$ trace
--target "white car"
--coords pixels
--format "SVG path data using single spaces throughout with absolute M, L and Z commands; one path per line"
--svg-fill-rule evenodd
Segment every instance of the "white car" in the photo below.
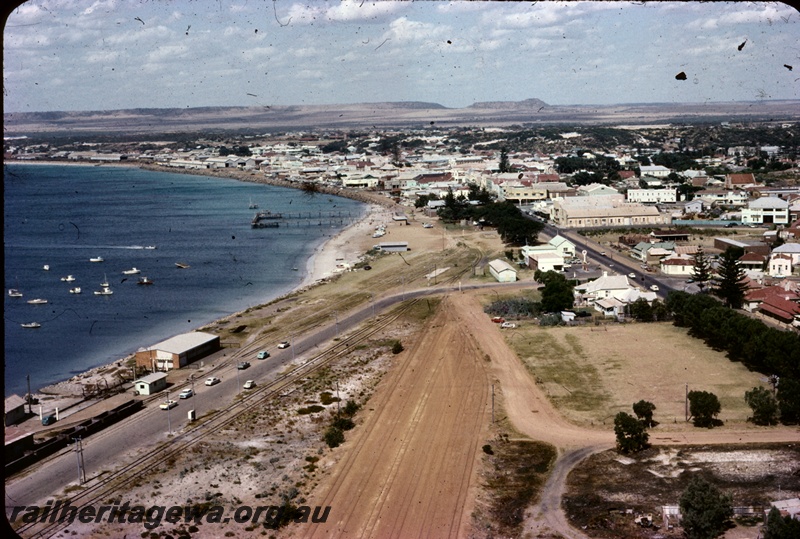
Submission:
M 167 401 L 160 404 L 160 408 L 163 410 L 168 410 L 177 406 L 178 405 L 177 401 L 171 400 L 167 400 Z
M 256 383 L 252 380 L 248 380 L 244 383 L 243 388 L 244 389 L 251 389 L 255 387 L 256 385 Z
M 195 394 L 194 393 L 192 389 L 185 389 L 179 393 L 179 399 L 186 399 L 191 397 Z
M 423 226 L 423 228 L 433 228 L 434 226 L 433 224 L 429 223 L 424 223 Z
M 656 284 L 652 285 L 651 284 L 650 289 L 653 291 L 659 291 L 659 289 L 658 285 L 654 285 Z
M 633 279 L 637 278 L 636 277 L 636 274 L 632 272 L 628 274 L 628 278 L 629 277 Z
M 218 383 L 220 383 L 221 380 L 219 378 L 215 377 L 211 376 L 213 377 L 208 377 L 205 381 L 205 385 L 208 386 L 212 386 Z
M 290 347 L 290 343 L 287 341 L 283 341 L 276 347 L 280 349 L 285 349 L 289 347 Z
M 507 329 L 513 329 L 517 327 L 515 323 L 509 322 L 503 322 L 502 324 L 501 322 L 500 328 Z

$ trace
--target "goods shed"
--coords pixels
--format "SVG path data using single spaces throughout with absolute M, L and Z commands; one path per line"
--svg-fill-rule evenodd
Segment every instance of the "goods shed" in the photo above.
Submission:
M 186 366 L 190 363 L 217 351 L 221 348 L 219 336 L 203 332 L 190 332 L 173 337 L 150 347 L 137 351 L 135 355 L 137 367 L 141 367 L 153 371 L 165 371 Z

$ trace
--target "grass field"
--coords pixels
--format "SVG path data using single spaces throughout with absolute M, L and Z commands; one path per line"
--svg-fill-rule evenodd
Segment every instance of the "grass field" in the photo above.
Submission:
M 700 340 L 688 336 L 685 329 L 674 327 L 671 323 L 631 324 L 542 328 L 532 323 L 523 323 L 521 327 L 506 334 L 506 338 L 556 406 L 572 421 L 585 424 L 604 422 L 609 425 L 618 411 L 632 412 L 632 404 L 642 398 L 657 405 L 654 417 L 663 430 L 684 421 L 686 383 L 690 390 L 712 391 L 719 398 L 722 409 L 719 419 L 728 424 L 743 424 L 752 412 L 743 400 L 744 392 L 755 386 L 766 386 L 763 376 L 727 359 L 723 353 L 712 350 Z

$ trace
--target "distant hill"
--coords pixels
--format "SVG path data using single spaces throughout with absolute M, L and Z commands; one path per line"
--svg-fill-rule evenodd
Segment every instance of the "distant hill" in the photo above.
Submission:
M 534 98 L 521 101 L 478 102 L 462 109 L 448 108 L 437 103 L 417 102 L 390 102 L 319 105 L 176 108 L 145 108 L 99 111 L 4 113 L 4 136 L 34 135 L 73 136 L 77 134 L 118 136 L 200 132 L 242 134 L 259 134 L 268 132 L 321 129 L 408 128 L 468 126 L 541 125 L 557 124 L 588 125 L 627 125 L 753 121 L 772 121 L 789 122 L 800 121 L 800 100 L 709 103 L 680 103 L 554 106 Z

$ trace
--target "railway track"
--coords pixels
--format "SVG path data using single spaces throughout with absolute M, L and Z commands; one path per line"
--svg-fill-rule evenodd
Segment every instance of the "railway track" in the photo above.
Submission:
M 68 503 L 78 509 L 112 499 L 142 476 L 149 474 L 160 466 L 183 454 L 193 445 L 237 420 L 240 416 L 285 394 L 289 388 L 309 375 L 348 355 L 354 346 L 368 339 L 376 333 L 390 326 L 422 299 L 416 298 L 404 302 L 387 314 L 350 332 L 346 338 L 314 356 L 295 368 L 235 400 L 223 408 L 211 412 L 167 441 L 142 456 L 133 459 L 114 471 L 94 479 L 81 491 L 73 494 Z M 22 536 L 36 538 L 49 537 L 68 526 L 70 522 L 37 522 L 24 524 L 15 531 Z M 453 273 L 447 278 L 442 280 L 442 284 L 455 283 L 470 269 L 469 265 L 463 269 Z M 263 346 L 263 341 L 257 341 L 246 347 L 245 353 Z M 414 274 L 418 278 L 425 276 L 424 270 L 417 270 Z M 473 252 L 476 262 L 481 259 L 483 253 Z M 308 315 L 305 319 L 311 319 L 318 315 Z M 364 295 L 360 292 L 348 297 Z

